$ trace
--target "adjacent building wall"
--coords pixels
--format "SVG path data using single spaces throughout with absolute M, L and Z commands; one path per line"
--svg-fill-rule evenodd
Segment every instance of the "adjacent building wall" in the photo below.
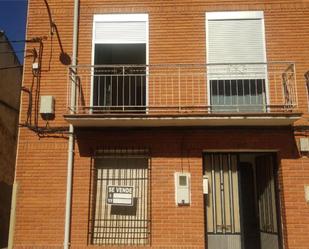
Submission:
M 0 31 L 0 222 L 0 248 L 7 246 L 8 238 L 9 224 L 12 186 L 14 181 L 14 175 L 16 155 L 17 140 L 19 109 L 21 84 L 22 78 L 22 68 L 4 32 Z

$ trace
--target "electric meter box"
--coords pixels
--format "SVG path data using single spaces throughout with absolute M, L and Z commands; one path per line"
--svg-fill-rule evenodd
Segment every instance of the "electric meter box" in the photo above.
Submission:
M 32 69 L 34 70 L 38 70 L 39 68 L 39 63 L 38 62 L 34 62 L 32 65 Z
M 55 100 L 53 96 L 41 96 L 40 101 L 40 112 L 41 116 L 45 119 L 48 119 L 54 116 L 55 110 Z
M 203 177 L 203 194 L 207 194 L 205 195 L 209 194 L 209 185 L 208 187 L 209 183 L 208 178 L 205 174 Z
M 175 188 L 176 204 L 179 206 L 186 205 L 190 205 L 191 199 L 190 192 L 190 173 L 176 172 L 175 175 Z
M 305 185 L 307 186 L 304 186 L 305 198 L 306 201 L 309 205 L 309 185 Z
M 303 152 L 309 152 L 309 138 L 305 137 L 301 137 L 303 138 L 300 138 L 300 151 Z

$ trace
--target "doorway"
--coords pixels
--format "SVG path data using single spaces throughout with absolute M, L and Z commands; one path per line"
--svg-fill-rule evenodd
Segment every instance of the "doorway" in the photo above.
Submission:
M 205 211 L 206 249 L 281 249 L 280 230 L 280 222 L 277 185 L 277 168 L 275 154 L 271 153 L 207 153 L 204 157 L 204 165 L 203 174 L 207 177 L 209 193 L 204 195 Z

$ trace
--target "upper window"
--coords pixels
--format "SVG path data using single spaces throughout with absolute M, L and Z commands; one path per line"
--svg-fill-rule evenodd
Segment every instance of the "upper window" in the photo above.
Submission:
M 148 39 L 148 25 L 148 14 L 104 14 L 100 15 L 94 15 L 94 42 L 97 44 L 146 44 Z
M 206 13 L 206 32 L 208 75 L 209 89 L 211 106 L 213 111 L 264 111 L 267 105 L 266 68 L 266 54 L 264 36 L 264 23 L 263 12 L 257 11 L 244 11 L 240 12 L 214 12 Z
M 145 64 L 147 64 L 148 30 L 148 14 L 104 14 L 104 15 L 94 15 L 93 42 L 93 59 L 94 69 L 92 102 L 94 107 L 93 111 L 100 112 L 125 111 L 141 111 L 145 110 L 146 100 L 146 83 Z

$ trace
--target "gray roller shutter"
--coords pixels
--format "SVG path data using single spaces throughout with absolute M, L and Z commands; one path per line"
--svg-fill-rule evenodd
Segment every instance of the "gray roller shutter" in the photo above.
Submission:
M 230 64 L 226 66 L 208 66 L 209 79 L 241 79 L 248 78 L 252 79 L 259 78 L 265 78 L 266 66 L 252 63 L 265 63 L 265 51 L 263 18 L 241 19 L 232 18 L 234 19 L 207 19 L 207 64 Z M 247 63 L 252 65 L 235 65 L 238 63 Z

